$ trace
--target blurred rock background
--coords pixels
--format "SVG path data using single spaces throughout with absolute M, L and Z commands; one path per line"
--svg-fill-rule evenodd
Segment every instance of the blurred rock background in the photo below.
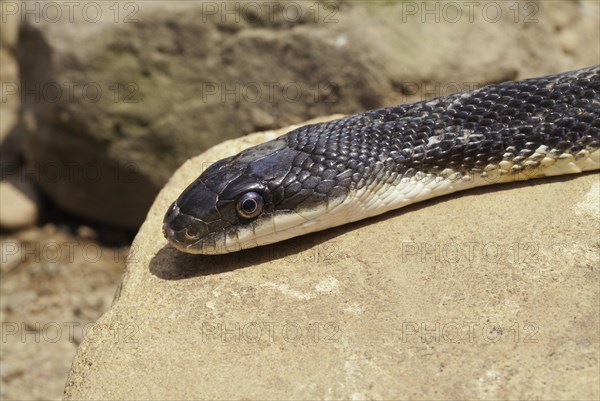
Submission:
M 2 352 L 0 369 L 3 399 L 60 398 L 65 376 L 78 342 L 64 335 L 55 343 L 20 335 L 28 330 L 36 331 L 36 323 L 92 322 L 109 306 L 132 234 L 141 225 L 156 194 L 177 167 L 187 159 L 224 140 L 333 113 L 349 113 L 407 101 L 414 101 L 493 83 L 574 69 L 599 63 L 599 1 L 367 2 L 336 1 L 294 2 L 133 1 L 129 2 L 21 2 L 1 0 L 1 94 L 0 135 L 1 145 L 0 220 L 2 248 Z M 100 258 L 92 257 L 82 249 L 99 249 Z M 19 334 L 3 337 L 14 328 L 16 322 Z

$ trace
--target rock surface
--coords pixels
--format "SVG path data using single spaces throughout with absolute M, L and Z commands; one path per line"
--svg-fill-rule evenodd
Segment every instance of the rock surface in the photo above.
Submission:
M 95 2 L 85 5 L 76 3 L 72 11 L 62 3 L 27 2 L 28 10 L 40 9 L 41 19 L 29 12 L 20 34 L 19 55 L 26 155 L 46 193 L 61 207 L 80 216 L 123 227 L 139 227 L 159 189 L 183 161 L 224 140 L 334 112 L 349 113 L 403 101 L 421 99 L 492 82 L 569 70 L 599 62 L 598 36 L 598 2 L 476 2 L 474 7 L 434 2 L 426 7 L 422 1 L 372 5 L 365 2 L 293 2 L 283 7 L 267 1 L 260 9 L 257 2 L 149 2 L 125 3 Z
M 39 200 L 38 195 L 30 181 L 26 180 L 12 181 L 0 181 L 0 228 L 8 230 L 14 230 L 31 226 L 35 224 L 37 220 L 39 212 Z
M 598 173 L 485 188 L 430 201 L 372 219 L 272 245 L 221 256 L 186 255 L 168 246 L 161 233 L 162 218 L 169 204 L 209 163 L 276 135 L 270 132 L 228 141 L 185 163 L 159 194 L 133 244 L 124 280 L 111 308 L 97 323 L 103 330 L 83 340 L 70 372 L 65 393 L 66 400 L 99 399 L 593 399 L 599 398 L 599 253 L 600 183 Z

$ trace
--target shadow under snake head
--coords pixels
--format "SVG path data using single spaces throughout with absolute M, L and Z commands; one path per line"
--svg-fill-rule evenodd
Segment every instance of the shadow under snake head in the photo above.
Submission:
M 309 220 L 303 217 L 296 211 L 321 210 L 321 214 L 326 213 L 326 197 L 304 189 L 285 186 L 284 180 L 290 177 L 290 171 L 301 153 L 288 147 L 284 137 L 245 150 L 239 154 L 219 161 L 213 164 L 192 183 L 169 208 L 164 218 L 163 233 L 173 246 L 184 252 L 206 254 L 220 254 L 258 246 L 299 235 L 298 227 Z M 286 235 L 286 230 L 289 226 L 296 229 Z

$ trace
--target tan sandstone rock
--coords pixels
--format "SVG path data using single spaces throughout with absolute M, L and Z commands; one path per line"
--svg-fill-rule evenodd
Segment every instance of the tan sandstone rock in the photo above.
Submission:
M 21 173 L 21 179 L 17 180 L 13 179 L 4 181 L 0 181 L 0 228 L 8 230 L 14 230 L 34 225 L 36 223 L 39 213 L 39 206 L 40 202 L 39 197 L 32 182 L 26 178 Z
M 599 397 L 599 323 L 598 230 L 600 181 L 597 173 L 480 189 L 419 204 L 379 217 L 263 247 L 221 256 L 187 255 L 168 246 L 161 233 L 162 218 L 169 204 L 208 164 L 251 145 L 276 136 L 270 131 L 223 143 L 182 165 L 159 195 L 134 242 L 125 277 L 112 306 L 81 345 L 67 381 L 65 399 L 379 399 L 594 399 Z

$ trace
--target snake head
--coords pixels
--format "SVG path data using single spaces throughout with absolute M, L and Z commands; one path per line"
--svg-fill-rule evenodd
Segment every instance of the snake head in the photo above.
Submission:
M 170 207 L 164 217 L 163 232 L 165 236 L 173 246 L 182 251 L 191 253 L 215 254 L 229 252 L 225 247 L 237 243 L 237 229 L 241 226 L 249 225 L 253 220 L 266 216 L 272 208 L 272 198 L 266 185 L 256 178 L 245 174 L 239 174 L 241 168 L 222 168 L 225 163 L 221 162 L 212 166 L 186 189 Z
M 325 165 L 322 157 L 314 157 L 316 161 L 308 160 L 309 154 L 288 147 L 285 136 L 248 149 L 236 155 L 213 164 L 192 183 L 169 208 L 164 219 L 163 234 L 175 248 L 188 253 L 213 254 L 227 253 L 280 241 L 310 232 L 326 228 L 347 217 L 331 216 L 332 211 L 341 211 L 335 207 L 345 199 L 350 176 L 346 174 L 345 182 L 337 180 L 338 171 Z
M 243 247 L 251 247 L 259 245 L 249 240 L 254 236 L 256 227 L 271 219 L 274 208 L 273 198 L 268 183 L 282 174 L 277 164 L 273 164 L 269 157 L 275 154 L 280 158 L 285 152 L 285 141 L 275 140 L 246 150 L 235 156 L 221 160 L 213 164 L 192 183 L 185 190 L 166 212 L 163 225 L 163 234 L 175 248 L 188 253 L 217 254 L 239 250 Z M 287 165 L 289 161 L 279 159 L 279 165 Z

